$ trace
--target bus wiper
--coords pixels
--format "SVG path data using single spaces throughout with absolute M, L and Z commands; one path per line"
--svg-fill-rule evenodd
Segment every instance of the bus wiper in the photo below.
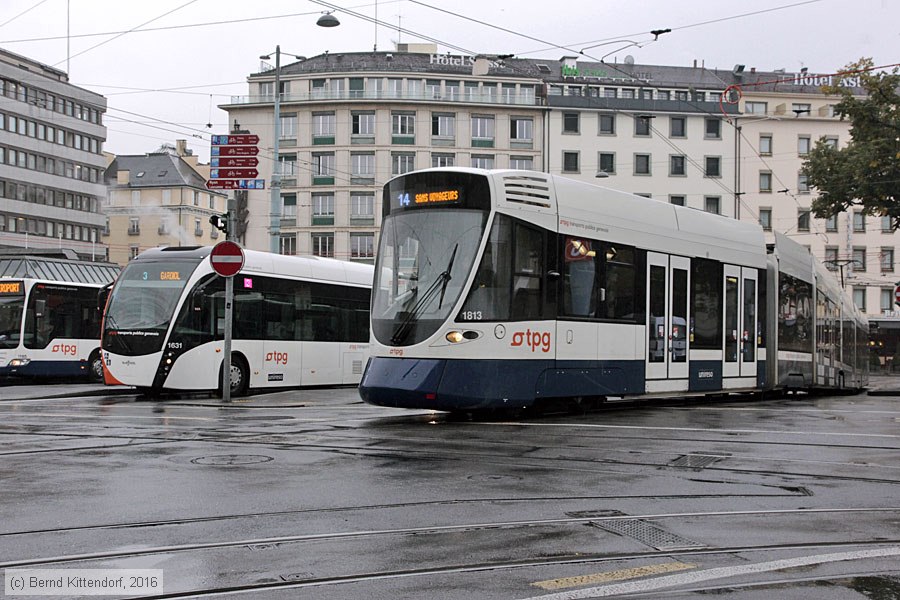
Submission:
M 397 328 L 391 338 L 391 342 L 396 345 L 401 343 L 408 336 L 412 323 L 434 298 L 435 294 L 440 286 L 441 292 L 440 296 L 442 302 L 447 283 L 451 279 L 450 270 L 452 267 L 458 247 L 458 243 L 454 249 L 447 267 L 435 280 L 427 289 L 403 321 Z

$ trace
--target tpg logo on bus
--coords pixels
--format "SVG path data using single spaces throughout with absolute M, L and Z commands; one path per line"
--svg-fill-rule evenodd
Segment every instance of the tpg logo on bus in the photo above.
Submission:
M 77 352 L 77 345 L 73 344 L 56 344 L 52 347 L 51 352 L 56 353 L 61 353 L 67 355 L 75 356 Z
M 268 352 L 264 361 L 269 362 L 273 362 L 277 364 L 287 365 L 288 361 L 288 352 Z
M 520 346 L 530 347 L 531 351 L 535 352 L 539 346 L 543 353 L 549 352 L 551 347 L 551 334 L 548 332 L 532 332 L 529 328 L 524 332 L 513 332 L 510 347 L 522 347 Z

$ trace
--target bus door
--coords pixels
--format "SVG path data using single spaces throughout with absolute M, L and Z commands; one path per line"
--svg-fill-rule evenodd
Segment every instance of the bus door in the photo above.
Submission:
M 688 296 L 689 290 L 690 262 L 687 258 L 647 252 L 648 273 L 646 378 L 651 379 L 687 379 L 689 371 L 690 340 L 686 326 L 690 321 Z
M 725 303 L 724 354 L 723 377 L 757 377 L 757 356 L 758 270 L 731 265 L 724 265 Z

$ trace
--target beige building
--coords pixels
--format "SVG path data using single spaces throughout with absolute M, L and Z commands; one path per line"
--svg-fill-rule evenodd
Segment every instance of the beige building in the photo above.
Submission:
M 205 188 L 210 166 L 199 164 L 198 158 L 187 148 L 184 140 L 178 140 L 176 146 L 164 146 L 156 152 L 143 155 L 116 155 L 105 171 L 108 194 L 104 209 L 107 221 L 103 236 L 109 247 L 109 261 L 124 265 L 142 251 L 154 247 L 211 245 L 226 238 L 224 234 L 210 224 L 210 216 L 223 214 L 227 209 L 226 195 Z

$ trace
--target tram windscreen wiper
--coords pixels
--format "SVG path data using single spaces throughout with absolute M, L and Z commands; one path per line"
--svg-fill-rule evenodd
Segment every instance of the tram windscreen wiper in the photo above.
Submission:
M 446 268 L 425 291 L 414 306 L 394 332 L 391 338 L 392 344 L 399 344 L 405 340 L 409 333 L 412 323 L 433 299 L 440 285 L 441 290 L 439 308 L 442 303 L 447 284 L 451 278 L 450 271 L 452 268 L 458 248 L 458 243 L 457 243 Z

